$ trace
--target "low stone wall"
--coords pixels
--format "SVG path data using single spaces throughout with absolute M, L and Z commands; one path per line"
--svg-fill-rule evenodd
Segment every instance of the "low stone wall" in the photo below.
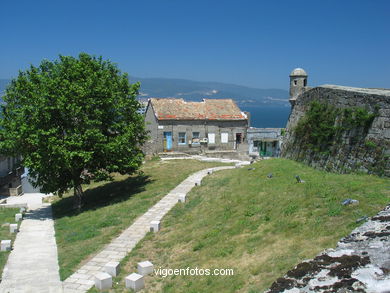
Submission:
M 339 241 L 336 249 L 328 249 L 313 259 L 305 261 L 299 264 L 293 269 L 287 272 L 285 276 L 276 280 L 267 292 L 270 293 L 277 293 L 281 292 L 290 293 L 320 292 L 324 293 L 337 292 L 364 292 L 381 293 L 390 292 L 390 204 L 382 211 L 365 223 L 356 229 L 349 235 Z
M 23 191 L 22 190 L 22 185 L 20 185 L 14 188 L 9 188 L 9 192 L 10 196 L 17 196 L 22 195 Z
M 352 88 L 337 86 L 322 86 L 308 90 L 298 97 L 292 109 L 287 126 L 281 156 L 284 157 L 304 162 L 313 167 L 344 173 L 352 171 L 359 171 L 381 175 L 390 176 L 390 90 Z M 331 153 L 322 154 L 312 150 L 304 148 L 301 140 L 296 137 L 294 131 L 299 121 L 306 113 L 312 101 L 316 101 L 332 105 L 338 109 L 343 108 L 363 108 L 372 113 L 377 113 L 375 118 L 367 131 L 352 130 L 344 133 L 340 141 L 333 141 L 333 147 Z
M 249 156 L 247 152 L 243 151 L 244 152 L 237 151 L 231 150 L 233 151 L 207 151 L 202 154 L 203 155 L 207 157 L 214 158 L 242 160 L 249 160 L 250 157 Z
M 27 210 L 28 205 L 27 207 L 27 203 L 20 203 L 8 204 L 4 203 L 6 204 L 0 204 L 0 208 L 26 208 Z

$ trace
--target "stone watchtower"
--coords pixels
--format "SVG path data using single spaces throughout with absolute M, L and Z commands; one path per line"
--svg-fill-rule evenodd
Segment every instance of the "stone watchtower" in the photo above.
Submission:
M 295 104 L 295 99 L 296 101 L 297 96 L 304 92 L 305 88 L 307 85 L 307 78 L 308 76 L 304 69 L 300 68 L 296 68 L 291 72 L 290 77 L 290 102 L 292 106 Z

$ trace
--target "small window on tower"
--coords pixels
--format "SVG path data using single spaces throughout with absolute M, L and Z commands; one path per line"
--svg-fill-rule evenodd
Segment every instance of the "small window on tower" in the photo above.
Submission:
M 294 80 L 294 85 L 297 85 L 297 80 Z
M 304 79 L 304 85 L 306 88 L 307 84 L 307 79 Z

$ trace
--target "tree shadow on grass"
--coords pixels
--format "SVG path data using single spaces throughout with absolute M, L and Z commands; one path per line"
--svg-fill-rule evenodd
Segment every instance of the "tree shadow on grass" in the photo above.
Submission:
M 101 186 L 89 189 L 84 192 L 84 204 L 80 211 L 74 207 L 74 201 L 73 196 L 64 198 L 52 204 L 54 220 L 55 219 L 74 216 L 89 210 L 94 210 L 113 204 L 127 200 L 134 195 L 145 190 L 146 185 L 152 182 L 149 176 L 141 174 L 142 175 L 133 176 L 126 179 L 125 180 L 109 182 Z

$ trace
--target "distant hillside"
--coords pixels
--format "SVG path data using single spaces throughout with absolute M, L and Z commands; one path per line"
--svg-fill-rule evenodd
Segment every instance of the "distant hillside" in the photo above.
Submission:
M 253 106 L 257 105 L 262 106 L 284 106 L 288 105 L 288 91 L 280 89 L 263 89 L 253 88 L 231 84 L 212 82 L 202 82 L 180 79 L 156 78 L 144 78 L 132 77 L 130 82 L 141 81 L 140 99 L 146 99 L 150 97 L 156 97 L 165 98 L 167 97 L 182 98 L 190 100 L 198 101 L 204 98 L 232 98 L 241 106 Z M 0 79 L 0 96 L 4 94 L 6 86 L 11 81 L 8 79 Z
M 185 98 L 185 99 L 198 101 L 204 98 L 232 98 L 241 106 L 259 105 L 280 106 L 288 105 L 288 91 L 280 89 L 264 89 L 252 88 L 238 85 L 214 82 L 203 82 L 180 79 L 150 78 L 139 78 L 135 77 L 131 78 L 131 82 L 137 81 L 141 81 L 141 89 L 140 98 L 159 97 L 165 98 L 163 97 Z

